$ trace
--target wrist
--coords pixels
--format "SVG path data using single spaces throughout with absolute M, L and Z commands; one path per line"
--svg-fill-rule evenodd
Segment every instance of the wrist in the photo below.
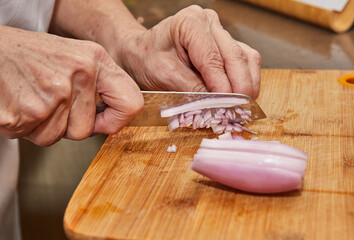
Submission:
M 130 22 L 128 25 L 123 25 L 113 26 L 107 29 L 110 33 L 102 34 L 100 39 L 97 39 L 97 42 L 102 45 L 119 66 L 124 67 L 124 59 L 129 55 L 131 51 L 137 50 L 135 44 L 135 40 L 137 36 L 142 34 L 148 30 L 137 22 L 135 23 Z
M 96 0 L 79 0 L 75 1 L 69 0 L 57 0 L 53 14 L 50 31 L 54 33 L 65 36 L 86 40 L 93 41 L 103 46 L 110 55 L 116 60 L 119 53 L 128 44 L 129 38 L 128 36 L 138 31 L 144 31 L 146 30 L 135 18 L 129 11 L 123 3 L 122 1 L 116 0 L 94 1 Z

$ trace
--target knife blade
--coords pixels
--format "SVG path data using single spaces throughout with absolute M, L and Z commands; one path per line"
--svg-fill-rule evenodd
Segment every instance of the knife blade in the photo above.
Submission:
M 144 98 L 144 106 L 142 110 L 130 121 L 129 126 L 164 126 L 168 125 L 170 118 L 162 118 L 160 114 L 161 110 L 167 108 L 184 104 L 193 101 L 205 98 L 220 97 L 232 97 L 246 99 L 248 100 L 248 104 L 238 105 L 245 109 L 251 110 L 252 114 L 251 116 L 252 120 L 256 120 L 266 118 L 266 115 L 256 101 L 247 95 L 231 93 L 222 93 L 200 92 L 184 92 L 162 91 L 141 91 Z

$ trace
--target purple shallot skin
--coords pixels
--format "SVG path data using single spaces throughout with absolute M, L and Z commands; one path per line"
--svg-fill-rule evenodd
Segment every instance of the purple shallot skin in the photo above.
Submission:
M 229 132 L 218 137 L 220 139 L 203 139 L 199 149 L 195 155 L 191 165 L 191 169 L 219 183 L 244 191 L 264 194 L 286 192 L 301 189 L 307 165 L 307 154 L 300 150 L 290 146 L 276 142 L 267 142 L 263 141 L 247 140 L 240 138 L 237 140 Z

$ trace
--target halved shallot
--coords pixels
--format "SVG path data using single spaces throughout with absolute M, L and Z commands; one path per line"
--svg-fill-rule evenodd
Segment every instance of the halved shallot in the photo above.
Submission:
M 172 131 L 180 127 L 192 127 L 193 129 L 202 128 L 211 128 L 215 134 L 230 132 L 240 132 L 247 131 L 252 133 L 256 133 L 242 126 L 250 121 L 251 121 L 251 111 L 243 108 L 238 105 L 250 103 L 247 99 L 230 97 L 214 98 L 207 98 L 201 99 L 177 106 L 161 110 L 161 117 L 170 117 L 169 130 Z
M 300 189 L 302 185 L 303 179 L 307 165 L 307 154 L 300 150 L 284 144 L 273 142 L 246 140 L 237 140 L 228 138 L 227 140 L 217 139 L 203 139 L 198 152 L 194 155 L 194 159 L 191 165 L 191 169 L 213 180 L 231 187 L 245 191 L 259 193 L 277 193 Z

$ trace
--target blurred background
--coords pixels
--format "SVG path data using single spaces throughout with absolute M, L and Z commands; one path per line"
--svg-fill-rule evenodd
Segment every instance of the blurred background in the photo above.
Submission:
M 354 28 L 352 27 L 345 33 L 337 34 L 329 30 L 258 7 L 234 0 L 199 0 L 195 1 L 185 0 L 128 0 L 124 1 L 135 17 L 143 21 L 143 25 L 150 28 L 165 18 L 192 4 L 197 4 L 204 8 L 214 9 L 219 15 L 222 24 L 227 31 L 236 39 L 247 44 L 256 49 L 261 53 L 263 61 L 263 68 L 312 69 L 341 69 L 354 70 Z M 53 146 L 46 148 L 40 148 L 24 140 L 20 140 L 21 163 L 19 185 L 19 196 L 22 236 L 24 240 L 66 240 L 62 224 L 64 212 L 72 194 L 89 165 L 107 136 L 99 135 L 79 142 L 62 140 Z

